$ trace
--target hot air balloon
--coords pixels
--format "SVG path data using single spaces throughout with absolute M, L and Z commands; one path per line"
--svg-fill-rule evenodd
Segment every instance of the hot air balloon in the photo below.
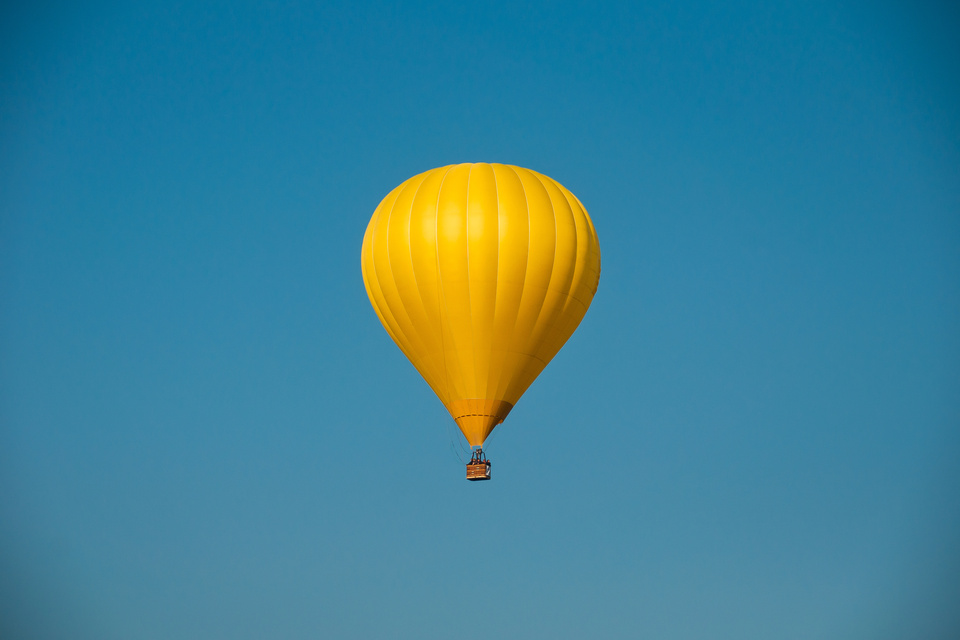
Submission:
M 600 275 L 600 249 L 594 225 L 580 201 L 558 182 L 532 170 L 504 164 L 467 163 L 436 168 L 410 178 L 391 191 L 374 211 L 363 238 L 361 257 L 363 279 L 368 296 L 384 328 L 441 400 L 474 451 L 466 472 L 469 480 L 490 479 L 490 464 L 481 449 L 487 437 L 505 419 L 518 400 L 578 327 L 596 293 Z

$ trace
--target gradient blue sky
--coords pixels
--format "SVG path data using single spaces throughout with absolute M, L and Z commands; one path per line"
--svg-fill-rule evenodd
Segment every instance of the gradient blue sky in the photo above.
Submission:
M 140 639 L 368 638 L 952 639 L 960 634 L 960 15 L 946 3 L 837 2 L 719 3 L 228 3 L 6 3 L 0 18 L 0 633 L 4 638 Z M 493 482 L 469 484 L 452 446 L 453 425 L 443 407 L 383 331 L 365 296 L 358 263 L 363 230 L 380 198 L 405 178 L 438 165 L 489 160 L 527 166 L 554 177 L 576 193 L 594 218 L 604 256 L 599 293 L 578 332 L 516 407 L 492 441 Z

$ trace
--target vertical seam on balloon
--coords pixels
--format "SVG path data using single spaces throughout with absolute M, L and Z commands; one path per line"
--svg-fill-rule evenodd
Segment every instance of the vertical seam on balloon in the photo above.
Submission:
M 562 322 L 568 322 L 568 311 L 574 298 L 574 285 L 577 281 L 578 269 L 583 271 L 586 265 L 579 260 L 578 251 L 581 240 L 577 224 L 575 207 L 568 196 L 568 192 L 565 187 L 554 181 L 553 181 L 563 197 L 569 210 L 570 217 L 574 230 L 574 267 L 571 272 L 569 281 L 566 286 L 567 290 L 567 296 L 562 305 L 558 319 Z M 585 250 L 589 252 L 589 243 Z M 565 341 L 572 336 L 572 331 L 569 337 L 568 335 Z
M 514 317 L 514 324 L 512 328 L 504 337 L 505 342 L 504 349 L 504 358 L 499 371 L 493 397 L 499 400 L 503 401 L 509 382 L 509 376 L 505 374 L 505 369 L 507 365 L 507 354 L 511 353 L 511 344 L 516 328 L 517 318 L 519 315 L 519 306 Z M 498 283 L 500 276 L 500 259 L 502 252 L 502 247 L 499 232 L 499 218 L 500 210 L 499 205 L 500 195 L 498 186 Z M 522 182 L 513 167 L 509 165 L 500 165 L 504 170 L 512 173 L 523 190 Z M 496 327 L 496 302 L 495 300 L 494 326 Z M 528 253 L 529 251 L 529 219 L 528 221 Z M 526 209 L 526 196 L 524 192 L 524 206 Z M 525 259 L 524 268 L 526 269 L 527 262 Z M 521 299 L 522 297 L 522 285 L 521 287 Z
M 382 209 L 377 216 L 374 231 L 371 236 L 371 262 L 374 274 L 374 281 L 382 299 L 383 308 L 378 310 L 384 317 L 389 316 L 389 321 L 384 323 L 388 333 L 403 353 L 411 360 L 413 360 L 412 355 L 404 346 L 401 342 L 407 342 L 406 337 L 395 316 L 383 291 L 383 287 L 380 282 L 380 274 L 377 268 L 376 253 L 377 240 L 376 239 L 376 227 L 378 227 L 380 219 L 383 215 Z M 401 185 L 396 189 L 397 195 L 390 204 L 389 210 L 391 211 L 404 187 Z M 387 221 L 389 223 L 389 214 Z
M 591 239 L 590 248 L 595 249 L 597 255 L 596 264 L 596 280 L 593 284 L 592 291 L 593 296 L 597 292 L 601 271 L 601 253 L 598 235 L 591 218 L 577 196 L 571 192 L 570 194 L 579 204 L 586 220 L 588 228 L 588 232 Z
M 576 208 L 568 196 L 568 192 L 565 187 L 554 181 L 563 196 L 568 206 L 570 219 L 574 230 L 574 247 L 575 265 L 570 277 L 570 281 L 568 284 L 568 295 L 572 293 L 574 282 L 577 275 L 578 262 L 577 257 L 579 254 L 581 239 L 577 226 L 577 213 L 576 209 L 578 208 L 582 211 L 582 206 L 578 204 Z M 585 250 L 589 252 L 589 242 Z
M 526 290 L 527 281 L 527 277 L 529 273 L 530 259 L 531 235 L 531 222 L 529 198 L 522 178 L 516 167 L 511 166 L 510 168 L 515 174 L 520 185 L 524 198 L 524 204 L 526 212 L 527 224 L 527 246 L 526 259 L 524 265 L 524 272 L 517 314 L 514 320 L 514 326 L 511 332 L 511 342 L 516 336 L 517 327 L 523 306 L 524 294 Z M 506 396 L 510 386 L 514 380 L 510 379 L 507 383 L 503 391 L 498 394 Z M 522 365 L 514 374 L 513 379 L 523 369 Z M 519 397 L 514 399 L 519 400 Z
M 391 325 L 396 323 L 388 307 L 381 287 L 379 281 L 379 276 L 376 265 L 376 249 L 377 245 L 376 236 L 376 229 L 383 214 L 383 210 L 378 206 L 373 223 L 373 227 L 370 237 L 370 262 L 372 271 L 371 288 L 378 294 L 375 303 L 376 310 L 389 335 L 401 350 L 403 350 L 397 339 L 396 332 Z M 384 200 L 389 197 L 394 192 L 390 192 Z
M 399 309 L 405 315 L 409 325 L 414 326 L 408 315 L 403 307 L 402 302 L 393 272 L 393 267 L 390 255 L 390 223 L 399 198 L 410 185 L 407 180 L 407 186 L 400 190 L 390 207 L 385 223 L 387 240 L 386 245 L 386 260 L 388 267 L 390 281 L 394 289 L 401 304 Z M 415 354 L 415 351 L 422 351 L 419 349 L 415 349 L 416 345 L 402 328 L 398 319 L 398 315 L 390 305 L 389 301 L 384 294 L 384 302 L 393 317 L 394 321 L 397 326 L 398 333 L 403 336 L 404 340 L 407 344 L 407 349 L 401 348 L 413 365 L 420 372 L 416 366 L 418 359 Z M 419 341 L 419 335 L 415 335 L 417 341 Z M 421 185 L 425 178 L 421 178 Z M 378 274 L 378 282 L 381 281 Z M 422 177 L 426 174 L 420 174 Z
M 550 277 L 546 285 L 547 292 L 544 298 L 544 305 L 545 305 L 553 288 L 555 276 L 558 268 L 559 236 L 558 213 L 553 200 L 544 182 L 545 177 L 538 174 L 537 177 L 547 192 L 554 221 L 554 254 Z M 541 348 L 546 341 L 549 334 L 548 329 L 543 329 L 541 338 L 533 351 L 533 355 L 538 356 Z M 554 323 L 562 312 L 562 304 L 559 310 L 553 318 L 548 319 L 550 324 Z M 541 305 L 541 314 L 545 308 Z M 547 177 L 546 180 L 553 180 Z
M 435 246 L 438 288 L 438 311 L 440 324 L 441 346 L 441 355 L 443 364 L 446 393 L 449 399 L 451 393 L 451 389 L 449 371 L 447 365 L 447 357 L 445 344 L 444 327 L 445 317 L 449 315 L 446 311 L 446 304 L 445 293 L 442 281 L 442 273 L 439 252 L 440 244 L 439 231 L 440 201 L 443 185 L 447 176 L 452 169 L 453 165 L 448 165 L 442 177 L 437 193 L 437 200 L 435 208 Z
M 474 352 L 476 331 L 475 331 L 473 313 L 470 262 L 469 250 L 470 248 L 470 232 L 469 228 L 470 216 L 470 181 L 473 169 L 475 165 L 471 163 L 468 169 L 464 214 L 465 223 L 466 251 L 466 290 L 467 309 L 470 328 L 469 343 L 470 349 L 467 351 L 471 354 L 473 375 L 473 387 L 468 393 L 465 389 L 466 396 L 472 395 L 476 396 L 477 378 L 477 359 Z
M 376 278 L 375 260 L 373 256 L 374 234 L 373 230 L 381 212 L 379 205 L 365 233 L 366 252 L 362 250 L 362 271 L 365 287 L 372 306 L 375 312 L 391 339 L 396 343 L 397 341 L 388 321 L 380 308 L 379 298 L 383 296 Z M 366 262 L 369 254 L 370 267 L 371 273 L 367 271 Z
M 497 400 L 499 396 L 490 393 L 492 385 L 491 375 L 494 369 L 494 347 L 496 343 L 496 331 L 497 305 L 499 285 L 499 271 L 501 250 L 500 241 L 500 195 L 495 166 L 491 164 L 490 169 L 493 176 L 497 210 L 495 218 L 497 223 L 496 228 L 496 245 L 497 251 L 496 272 L 494 280 L 493 303 L 490 339 L 490 352 L 488 356 L 489 367 L 485 387 L 485 395 L 488 399 Z M 496 372 L 497 384 L 503 368 L 502 364 Z M 494 394 L 498 391 L 494 387 Z

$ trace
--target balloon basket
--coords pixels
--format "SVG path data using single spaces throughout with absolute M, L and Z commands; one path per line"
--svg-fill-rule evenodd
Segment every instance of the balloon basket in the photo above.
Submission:
M 477 449 L 473 454 L 470 461 L 466 466 L 466 479 L 470 481 L 477 481 L 490 480 L 491 476 L 491 463 L 486 457 L 481 449 Z

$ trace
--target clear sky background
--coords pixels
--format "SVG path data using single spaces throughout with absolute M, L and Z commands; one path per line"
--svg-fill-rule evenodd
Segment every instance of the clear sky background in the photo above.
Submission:
M 876 2 L 566 3 L 245 3 L 4 3 L 0 30 L 0 637 L 123 640 L 309 638 L 951 639 L 960 636 L 960 17 L 950 3 Z M 530 166 L 562 182 L 584 202 L 599 232 L 604 267 L 598 293 L 580 328 L 496 433 L 490 447 L 494 480 L 468 484 L 453 444 L 455 428 L 444 408 L 382 329 L 365 295 L 359 268 L 362 233 L 379 200 L 406 178 L 436 166 L 470 160 Z

